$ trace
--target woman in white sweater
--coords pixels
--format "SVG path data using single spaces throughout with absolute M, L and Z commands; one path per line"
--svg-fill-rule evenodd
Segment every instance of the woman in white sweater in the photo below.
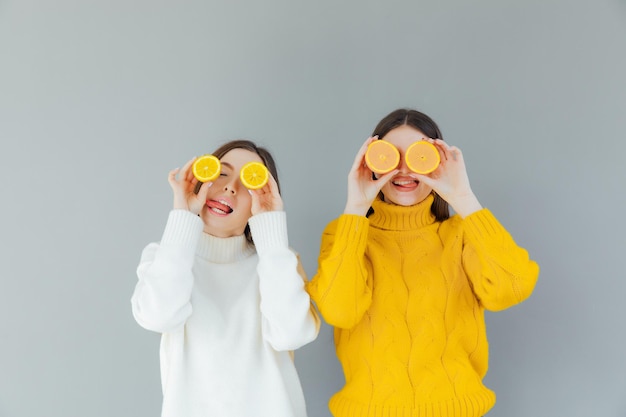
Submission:
M 305 275 L 297 255 L 288 248 L 286 218 L 277 180 L 276 168 L 271 153 L 249 141 L 240 140 L 227 143 L 214 152 L 223 165 L 220 176 L 213 182 L 199 183 L 192 174 L 193 158 L 183 168 L 170 171 L 169 180 L 174 196 L 174 204 L 160 242 L 149 244 L 143 251 L 137 273 L 139 279 L 131 300 L 133 315 L 142 327 L 162 334 L 160 352 L 163 399 L 162 417 L 306 417 L 304 397 L 290 352 L 316 339 L 320 321 L 304 288 Z M 239 180 L 239 170 L 249 161 L 262 162 L 271 172 L 270 182 L 261 189 L 248 191 Z

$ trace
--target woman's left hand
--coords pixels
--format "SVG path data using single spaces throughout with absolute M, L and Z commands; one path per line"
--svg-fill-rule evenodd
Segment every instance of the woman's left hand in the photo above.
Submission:
M 252 198 L 251 213 L 253 215 L 271 211 L 283 211 L 283 202 L 279 192 L 277 183 L 271 174 L 267 184 L 261 188 L 256 190 L 249 190 Z
M 433 172 L 427 175 L 416 175 L 420 181 L 429 186 L 447 202 L 460 215 L 464 217 L 482 208 L 478 200 L 472 191 L 462 153 L 458 147 L 449 145 L 440 139 L 426 139 L 436 146 L 439 151 L 441 159 L 439 167 Z

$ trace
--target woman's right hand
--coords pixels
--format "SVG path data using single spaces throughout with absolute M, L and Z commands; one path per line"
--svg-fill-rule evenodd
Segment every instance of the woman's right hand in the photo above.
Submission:
M 182 168 L 177 168 L 169 172 L 168 181 L 173 191 L 173 209 L 182 209 L 190 211 L 195 214 L 199 214 L 206 202 L 208 190 L 211 186 L 212 182 L 203 183 L 198 193 L 194 193 L 198 180 L 193 176 L 192 166 L 197 158 L 190 159 Z
M 372 203 L 384 185 L 395 175 L 399 172 L 398 168 L 376 179 L 375 180 L 372 171 L 367 166 L 365 162 L 365 157 L 369 144 L 379 138 L 375 136 L 367 139 L 358 152 L 348 176 L 348 193 L 347 202 L 344 210 L 344 214 L 353 214 L 365 216 L 370 208 Z

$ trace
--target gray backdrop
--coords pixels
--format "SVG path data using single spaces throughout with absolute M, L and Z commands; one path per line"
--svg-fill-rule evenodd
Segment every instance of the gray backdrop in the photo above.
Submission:
M 167 171 L 231 138 L 250 138 L 272 149 L 278 162 L 289 221 L 291 245 L 301 253 L 308 275 L 314 275 L 322 227 L 341 212 L 345 203 L 346 175 L 358 148 L 380 118 L 399 106 L 419 108 L 438 120 L 447 141 L 463 149 L 474 191 L 539 263 L 542 275 L 530 300 L 505 312 L 487 314 L 491 359 L 486 384 L 497 392 L 498 402 L 489 416 L 626 416 L 626 336 L 624 296 L 625 208 L 624 125 L 626 110 L 626 1 L 618 0 L 439 1 L 427 0 L 268 2 L 235 1 L 0 0 L 0 166 L 2 170 L 0 293 L 0 416 L 94 417 L 159 416 L 161 400 L 158 359 L 159 336 L 140 328 L 131 317 L 130 298 L 136 281 L 135 270 L 143 245 L 159 239 L 172 201 Z M 318 339 L 295 354 L 311 417 L 329 416 L 327 400 L 343 383 L 329 328 L 324 327 Z

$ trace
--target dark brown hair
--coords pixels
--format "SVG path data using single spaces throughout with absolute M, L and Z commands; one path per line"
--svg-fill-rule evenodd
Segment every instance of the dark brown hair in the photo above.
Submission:
M 407 125 L 420 131 L 430 138 L 443 140 L 443 136 L 438 126 L 433 119 L 425 114 L 413 109 L 398 109 L 393 111 L 386 116 L 378 123 L 371 136 L 377 136 L 381 139 L 392 130 L 403 125 Z M 434 197 L 434 201 L 431 207 L 431 211 L 435 217 L 437 221 L 447 220 L 450 216 L 448 203 L 436 193 L 433 191 Z
M 216 157 L 221 160 L 223 156 L 233 149 L 243 149 L 257 154 L 261 159 L 263 163 L 268 169 L 276 181 L 279 193 L 280 193 L 280 181 L 279 183 L 277 168 L 274 160 L 270 152 L 265 148 L 257 146 L 254 142 L 243 139 L 237 139 L 223 144 L 211 153 Z M 251 234 L 249 225 L 246 225 L 244 232 L 247 242 L 254 243 Z M 199 191 L 200 183 L 196 187 L 196 193 Z

